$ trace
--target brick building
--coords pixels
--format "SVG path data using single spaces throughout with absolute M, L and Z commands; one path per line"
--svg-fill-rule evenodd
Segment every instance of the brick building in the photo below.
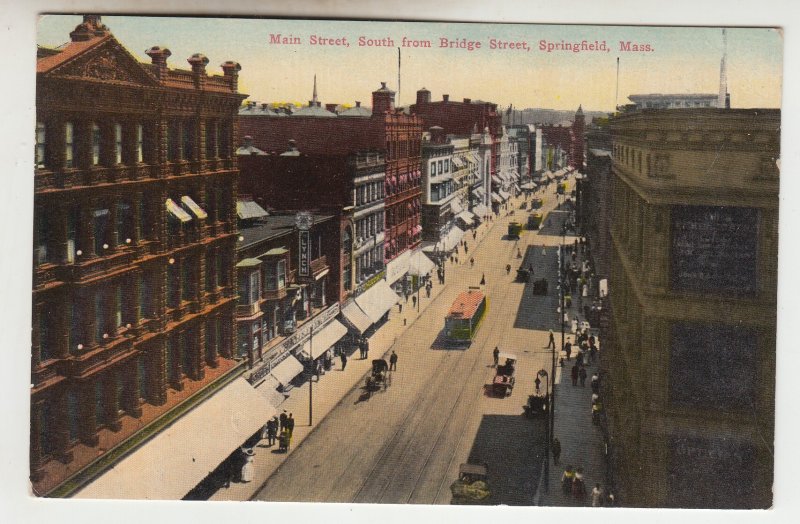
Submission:
M 419 244 L 421 237 L 420 206 L 420 148 L 422 126 L 419 118 L 396 110 L 394 106 L 394 93 L 383 82 L 381 87 L 372 93 L 372 107 L 370 112 L 358 103 L 356 107 L 338 114 L 322 108 L 315 98 L 307 107 L 288 116 L 284 114 L 255 114 L 245 111 L 240 112 L 238 119 L 240 137 L 251 136 L 254 146 L 268 153 L 285 151 L 289 140 L 294 140 L 299 150 L 308 155 L 349 155 L 367 151 L 379 151 L 384 155 L 385 167 L 384 189 L 385 223 L 384 260 L 387 264 L 400 255 Z M 327 185 L 318 190 L 323 195 Z
M 243 155 L 238 158 L 241 171 L 239 189 L 242 194 L 250 195 L 254 201 L 265 207 L 283 211 L 313 210 L 332 214 L 338 221 L 340 233 L 326 237 L 331 246 L 327 253 L 332 272 L 328 295 L 330 301 L 343 302 L 368 280 L 384 272 L 385 220 L 385 163 L 383 154 L 378 151 L 368 151 L 349 154 L 308 154 L 300 150 L 292 143 L 289 151 L 279 155 Z
M 431 92 L 423 87 L 417 91 L 416 102 L 410 106 L 410 112 L 420 118 L 426 130 L 434 126 L 442 127 L 444 135 L 471 136 L 486 133 L 486 137 L 479 137 L 481 144 L 480 149 L 476 148 L 476 155 L 479 160 L 481 176 L 480 186 L 482 191 L 478 205 L 490 206 L 490 195 L 495 189 L 492 184 L 492 177 L 496 178 L 500 169 L 500 143 L 503 132 L 501 116 L 497 111 L 497 104 L 472 100 L 466 97 L 462 102 L 450 101 L 449 95 L 445 94 L 441 101 L 431 101 Z
M 579 107 L 572 122 L 566 122 L 556 125 L 542 125 L 543 140 L 551 151 L 548 153 L 546 169 L 556 171 L 561 168 L 568 167 L 581 171 L 583 169 L 585 153 L 584 137 L 585 127 L 585 116 L 581 107 Z
M 168 48 L 150 47 L 151 64 L 141 63 L 118 42 L 98 16 L 87 15 L 61 48 L 39 50 L 37 63 L 34 236 L 30 462 L 34 493 L 64 497 L 109 468 L 122 454 L 169 422 L 177 405 L 188 407 L 204 398 L 206 385 L 228 381 L 237 371 L 231 352 L 234 345 L 236 212 L 235 205 L 237 171 L 233 151 L 236 110 L 245 96 L 237 92 L 238 63 L 222 63 L 223 75 L 207 75 L 208 58 L 198 53 L 188 58 L 191 70 L 167 69 Z

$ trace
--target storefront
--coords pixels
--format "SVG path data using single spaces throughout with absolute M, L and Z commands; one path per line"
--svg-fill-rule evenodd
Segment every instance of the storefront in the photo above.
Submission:
M 277 412 L 268 397 L 255 389 L 244 378 L 237 378 L 144 442 L 102 475 L 75 494 L 74 498 L 91 499 L 123 499 L 180 500 L 213 471 L 234 451 L 258 431 Z
M 392 307 L 400 301 L 400 297 L 392 290 L 387 281 L 380 281 L 354 300 L 357 305 L 369 319 L 374 324 L 379 323 L 388 313 Z

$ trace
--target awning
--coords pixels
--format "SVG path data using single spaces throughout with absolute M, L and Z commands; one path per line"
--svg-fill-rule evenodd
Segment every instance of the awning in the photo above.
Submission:
M 347 332 L 347 328 L 336 320 L 332 320 L 329 324 L 313 334 L 313 339 L 304 343 L 302 351 L 315 360 L 342 338 Z
M 275 415 L 276 409 L 270 404 L 265 395 L 258 392 L 243 378 L 238 378 L 189 411 L 76 494 L 75 498 L 94 499 L 145 499 L 180 500 L 216 468 L 237 448 L 262 427 L 267 420 Z
M 236 205 L 237 215 L 239 219 L 255 219 L 268 216 L 268 212 L 265 210 L 255 202 L 250 200 L 238 200 Z
M 518 184 L 516 183 L 515 183 L 510 186 L 518 192 L 521 191 L 521 190 Z
M 166 201 L 166 207 L 168 212 L 177 219 L 184 223 L 191 221 L 191 216 L 176 203 L 171 199 L 168 198 Z
M 248 268 L 257 267 L 263 262 L 259 259 L 253 258 L 246 258 L 237 263 L 235 267 L 240 268 Z
M 389 285 L 385 280 L 380 280 L 364 293 L 355 299 L 357 305 L 361 308 L 372 323 L 377 323 L 400 299 L 392 290 Z
M 420 250 L 414 253 L 411 258 L 409 266 L 409 274 L 417 276 L 423 276 L 427 275 L 436 268 L 436 264 Z
M 464 222 L 467 226 L 472 226 L 476 217 L 474 214 L 468 211 L 463 211 L 457 215 L 456 218 Z
M 448 253 L 453 250 L 462 239 L 464 235 L 464 231 L 459 228 L 454 226 L 442 237 L 438 243 L 429 245 L 424 247 L 422 251 L 429 252 L 434 252 L 438 247 L 439 252 Z
M 342 314 L 345 320 L 357 330 L 359 334 L 363 334 L 372 324 L 371 320 L 355 302 L 352 302 L 342 309 Z
M 457 156 L 454 156 L 453 158 L 453 162 L 456 166 L 460 168 L 465 166 L 463 165 L 465 165 L 461 158 Z
M 472 213 L 482 220 L 485 215 L 489 214 L 489 210 L 488 209 L 485 205 L 481 204 L 473 206 Z
M 502 200 L 507 200 L 512 197 L 511 196 L 508 192 L 501 190 L 497 192 L 499 193 L 499 195 L 504 199 Z
M 301 372 L 303 371 L 303 366 L 294 356 L 290 354 L 282 361 L 271 370 L 270 374 L 281 384 L 286 385 Z
M 206 219 L 209 215 L 189 196 L 185 195 L 181 197 L 181 201 L 197 219 Z
M 286 399 L 286 395 L 276 390 L 280 385 L 277 379 L 270 375 L 267 375 L 264 381 L 256 387 L 257 391 L 265 396 L 273 407 L 278 408 Z
M 491 198 L 493 203 L 497 203 L 498 204 L 503 202 L 503 200 L 497 193 L 493 192 L 492 191 Z
M 474 153 L 468 153 L 470 154 L 466 157 L 467 161 L 473 163 L 478 164 L 480 163 L 478 158 L 476 154 Z
M 485 195 L 485 192 L 484 188 L 480 187 L 473 191 L 473 193 L 481 198 Z
M 528 183 L 523 184 L 519 187 L 524 190 L 535 190 L 536 188 L 536 184 L 532 182 L 528 182 Z
M 463 209 L 460 203 L 456 200 L 452 200 L 450 204 L 451 210 L 455 215 L 460 214 L 463 210 Z
M 408 264 L 411 257 L 411 251 L 406 250 L 387 263 L 385 277 L 387 284 L 391 285 L 405 275 L 408 271 Z

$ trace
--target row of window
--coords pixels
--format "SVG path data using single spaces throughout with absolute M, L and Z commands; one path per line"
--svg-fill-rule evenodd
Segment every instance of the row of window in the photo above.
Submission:
M 143 403 L 149 403 L 158 392 L 154 390 L 157 384 L 156 377 L 160 375 L 167 378 L 166 388 L 175 387 L 182 379 L 197 376 L 197 362 L 211 362 L 221 353 L 221 349 L 230 343 L 226 319 L 215 317 L 205 320 L 205 340 L 200 340 L 199 329 L 192 329 L 169 336 L 164 349 L 164 369 L 158 369 L 159 356 L 152 352 L 141 353 L 132 363 L 125 363 L 103 373 L 94 379 L 88 389 L 79 390 L 77 385 L 68 387 L 67 391 L 56 397 L 47 398 L 34 413 L 39 426 L 39 442 L 41 451 L 45 458 L 53 454 L 59 442 L 66 442 L 68 448 L 79 440 L 82 426 L 87 433 L 93 434 L 102 429 L 114 419 L 127 414 L 131 415 L 133 410 Z M 87 415 L 94 416 L 94 426 L 88 425 Z M 62 428 L 66 435 L 57 434 L 58 428 Z
M 430 189 L 430 198 L 431 202 L 438 202 L 442 200 L 454 192 L 454 184 L 452 180 L 448 180 L 440 183 L 432 183 Z
M 77 355 L 92 343 L 102 344 L 114 339 L 119 333 L 132 326 L 136 326 L 143 320 L 157 318 L 161 272 L 157 269 L 145 271 L 133 279 L 127 277 L 106 283 L 90 291 L 75 294 L 72 298 L 65 301 L 67 308 L 55 303 L 46 303 L 40 308 L 38 320 L 39 362 L 61 357 L 65 353 L 62 349 L 63 333 L 59 331 L 58 316 L 65 315 L 65 325 L 68 332 L 68 353 Z M 167 272 L 167 306 L 174 309 L 186 302 L 197 300 L 200 287 L 199 276 L 199 258 L 189 256 L 181 258 L 171 258 Z M 230 285 L 225 263 L 225 256 L 220 250 L 206 254 L 205 291 L 209 293 Z
M 150 201 L 142 198 L 138 201 L 123 199 L 102 203 L 88 211 L 86 207 L 74 206 L 68 208 L 62 221 L 48 209 L 37 208 L 35 214 L 35 260 L 36 264 L 53 263 L 71 264 L 90 255 L 103 256 L 112 253 L 117 246 L 135 245 L 141 240 L 155 240 L 159 238 L 156 219 L 157 214 L 163 212 L 158 208 L 165 205 L 159 201 Z M 191 196 L 177 193 L 166 200 L 166 209 L 169 218 L 168 223 L 169 240 L 176 240 L 181 232 L 193 231 L 198 234 L 199 221 L 208 218 L 226 218 L 230 200 L 230 187 L 214 186 L 207 191 L 209 206 L 197 203 Z M 61 230 L 59 224 L 65 225 L 65 230 Z
M 635 169 L 641 174 L 645 174 L 650 175 L 651 165 L 651 159 L 650 154 L 646 155 L 644 165 L 643 164 L 643 159 L 642 152 L 626 146 L 616 144 L 613 149 L 614 158 L 619 162 L 633 169 Z M 643 170 L 646 166 L 647 173 Z
M 287 279 L 286 260 L 282 258 L 280 259 L 270 258 L 262 263 L 263 275 L 261 270 L 252 271 L 246 274 L 240 275 L 239 284 L 239 304 L 244 305 L 252 304 L 258 302 L 262 297 L 262 291 L 273 291 L 283 289 L 287 286 Z
M 420 156 L 421 146 L 421 133 L 418 138 L 413 140 L 393 140 L 387 137 L 386 144 L 386 149 L 387 153 L 386 158 L 388 160 L 392 160 L 400 158 L 412 157 L 416 157 Z
M 362 240 L 364 240 L 372 237 L 379 233 L 384 231 L 384 211 L 373 213 L 363 218 L 356 221 L 356 237 Z
M 387 228 L 401 224 L 411 218 L 418 217 L 420 205 L 419 199 L 415 199 L 406 205 L 399 205 L 388 207 L 385 212 L 386 228 Z
M 447 159 L 443 160 L 435 160 L 430 162 L 430 175 L 435 176 L 451 172 L 450 171 L 451 159 Z
M 156 160 L 155 150 L 158 145 L 156 140 L 157 124 L 153 122 L 129 123 L 98 121 L 70 121 L 53 123 L 38 121 L 36 125 L 35 139 L 35 167 L 52 169 L 98 166 L 131 165 L 147 161 L 152 163 Z M 167 160 L 197 160 L 199 149 L 205 147 L 206 158 L 219 158 L 221 153 L 228 156 L 230 123 L 216 120 L 205 120 L 205 134 L 199 134 L 197 119 L 171 119 L 166 128 L 167 146 Z M 60 147 L 62 147 L 63 159 L 58 160 Z
M 359 256 L 356 260 L 356 280 L 359 284 L 383 269 L 384 255 L 383 244 L 381 244 Z
M 355 196 L 354 205 L 359 206 L 381 200 L 384 198 L 384 185 L 383 181 L 376 181 L 374 182 L 370 182 L 360 185 L 355 188 Z

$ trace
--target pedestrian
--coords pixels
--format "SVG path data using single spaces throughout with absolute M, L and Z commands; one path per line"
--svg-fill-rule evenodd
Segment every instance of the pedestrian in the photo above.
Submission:
M 594 488 L 592 490 L 591 495 L 592 507 L 598 507 L 602 506 L 603 497 L 601 488 L 599 483 L 596 483 Z
M 347 362 L 347 358 L 345 353 L 343 351 L 341 354 L 341 357 L 342 371 L 344 371 L 346 367 Z
M 413 297 L 412 295 L 412 307 L 416 307 L 417 303 L 417 298 L 415 294 Z
M 582 500 L 585 498 L 586 492 L 585 484 L 583 478 L 583 474 L 581 469 L 578 469 L 575 473 L 574 480 L 573 478 L 572 493 L 573 497 L 578 500 Z
M 279 418 L 280 427 L 281 431 L 287 427 L 287 423 L 288 417 L 286 410 L 285 411 L 284 409 Z
M 486 274 L 482 274 L 482 279 L 481 277 L 480 285 L 484 285 L 486 284 L 485 275 Z
M 474 257 L 471 257 L 470 260 L 471 267 L 474 267 L 474 263 L 475 263 Z
M 287 419 L 287 427 L 289 431 L 289 436 L 291 437 L 293 433 L 293 430 L 295 425 L 295 421 L 293 417 L 292 413 L 290 413 Z
M 499 362 L 499 354 L 500 352 L 498 347 L 496 346 L 493 351 L 493 362 L 494 367 L 497 367 Z
M 593 392 L 594 394 L 598 394 L 599 392 L 599 386 L 600 384 L 599 379 L 599 375 L 596 373 L 594 373 L 591 378 L 590 384 Z
M 450 261 L 452 265 L 454 262 L 454 257 L 451 253 L 450 257 Z
M 363 340 L 363 345 L 364 359 L 366 359 L 368 358 L 369 348 L 369 342 L 366 338 L 364 339 Z
M 549 340 L 547 348 L 552 348 L 554 351 L 556 347 L 555 342 L 555 338 L 552 330 L 553 329 L 549 330 Z
M 278 430 L 278 421 L 277 417 L 273 417 L 268 421 L 267 426 L 267 440 L 269 446 L 275 446 L 276 438 Z
M 474 240 L 475 240 L 477 235 L 476 231 L 473 231 L 472 234 Z
M 390 356 L 390 366 L 388 370 L 393 371 L 397 369 L 397 363 L 398 357 L 394 350 L 393 350 Z
M 558 466 L 561 452 L 561 445 L 559 439 L 556 437 L 554 437 L 552 442 L 551 449 L 553 456 L 553 464 Z
M 587 373 L 585 367 L 581 367 L 579 371 L 579 376 L 581 387 L 585 387 L 586 377 L 587 379 Z
M 576 361 L 579 366 L 583 367 L 584 363 L 584 352 L 579 349 L 577 352 L 576 357 Z
M 507 264 L 506 267 L 507 276 L 509 274 L 511 269 L 511 265 L 509 264 Z
M 572 386 L 577 386 L 577 383 L 579 375 L 579 367 L 577 363 L 576 363 L 572 366 L 571 371 Z
M 458 259 L 458 255 L 457 254 L 454 258 L 455 260 L 455 264 L 458 264 L 459 263 Z
M 468 254 L 468 247 L 465 241 L 464 247 L 465 255 Z
M 566 354 L 566 360 L 569 361 L 571 357 L 572 347 L 571 341 L 568 337 L 567 340 L 564 346 L 564 350 Z
M 534 382 L 535 384 L 535 389 L 536 393 L 539 393 L 540 388 L 540 384 L 541 382 L 538 376 L 537 376 Z
M 431 294 L 431 288 L 430 286 L 426 286 L 426 294 L 427 298 L 430 298 Z
M 287 428 L 282 428 L 279 438 L 279 451 L 288 452 L 290 444 L 291 436 Z
M 595 346 L 590 346 L 589 349 L 589 361 L 592 365 L 593 364 L 596 358 L 596 354 L 597 350 Z
M 253 465 L 254 457 L 254 453 L 253 449 L 247 448 L 248 449 L 242 448 L 243 458 L 243 463 L 241 471 L 241 482 L 245 483 L 250 482 L 254 480 L 255 472 L 254 463 Z
M 573 467 L 574 466 L 568 465 L 562 475 L 562 488 L 563 492 L 567 495 L 571 494 L 573 482 L 575 475 Z
M 403 305 L 402 303 L 398 302 L 399 313 L 402 313 Z

